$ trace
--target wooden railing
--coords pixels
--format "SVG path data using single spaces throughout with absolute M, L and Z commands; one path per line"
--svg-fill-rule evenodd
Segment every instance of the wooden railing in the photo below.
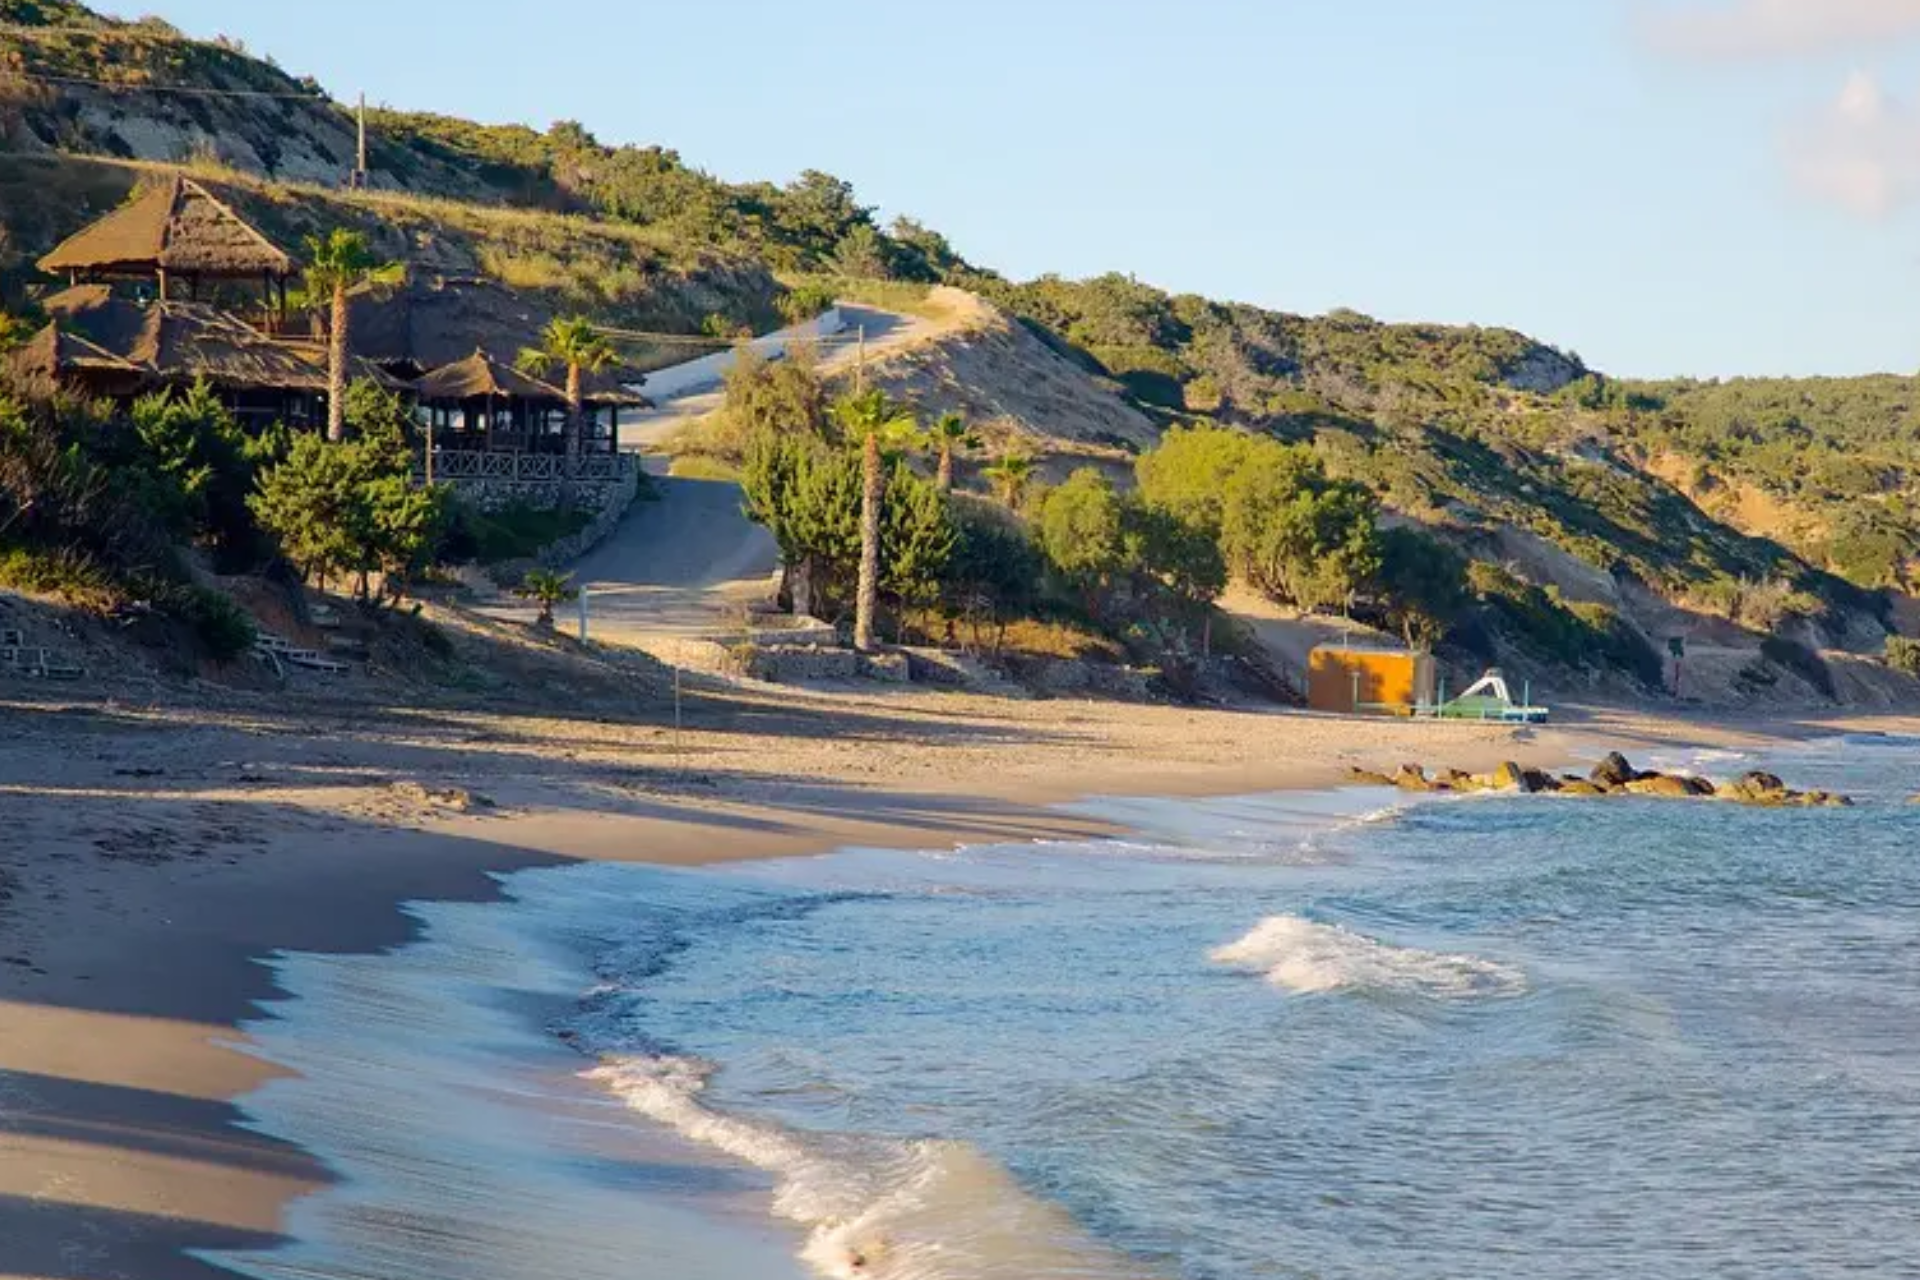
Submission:
M 431 477 L 434 482 L 491 481 L 519 484 L 556 484 L 566 482 L 593 484 L 620 484 L 631 478 L 638 464 L 634 456 L 625 454 L 583 456 L 573 460 L 557 454 L 523 454 L 435 449 L 432 460 Z M 421 479 L 428 477 L 424 458 L 417 468 Z

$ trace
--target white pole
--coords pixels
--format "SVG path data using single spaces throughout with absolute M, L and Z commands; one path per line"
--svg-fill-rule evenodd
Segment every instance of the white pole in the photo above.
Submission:
M 578 633 L 580 642 L 584 644 L 588 641 L 589 622 L 588 593 L 582 589 L 577 595 L 578 611 Z

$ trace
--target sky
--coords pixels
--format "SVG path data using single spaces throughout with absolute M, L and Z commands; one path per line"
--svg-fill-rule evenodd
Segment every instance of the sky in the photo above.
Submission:
M 789 0 L 573 0 L 553 8 L 492 0 L 142 0 L 121 15 L 155 12 L 195 36 L 231 35 L 342 97 L 501 122 L 581 121 L 605 142 L 660 143 L 727 180 L 786 180 L 811 167 L 849 179 L 884 218 L 906 213 L 944 232 L 969 259 L 1016 277 L 1120 271 L 1168 289 L 1308 314 L 1346 306 L 1380 317 L 1516 327 L 1620 376 L 1913 372 L 1920 359 L 1920 0 L 902 0 L 804 4 Z

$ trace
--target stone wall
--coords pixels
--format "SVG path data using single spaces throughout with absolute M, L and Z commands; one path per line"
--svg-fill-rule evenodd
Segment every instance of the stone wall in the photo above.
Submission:
M 537 568 L 560 570 L 581 558 L 607 538 L 625 517 L 639 493 L 642 473 L 636 468 L 627 473 L 623 481 L 597 486 L 601 491 L 593 520 L 579 532 L 551 543 L 533 557 L 490 566 L 488 574 L 497 584 L 510 585 L 519 583 L 528 571 Z M 562 498 L 557 490 L 550 495 L 527 500 L 545 506 L 558 506 Z M 574 501 L 586 506 L 586 493 L 583 487 L 575 490 Z M 455 487 L 465 497 L 465 490 Z

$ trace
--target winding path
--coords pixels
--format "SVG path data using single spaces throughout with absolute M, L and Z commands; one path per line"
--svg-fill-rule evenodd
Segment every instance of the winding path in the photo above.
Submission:
M 771 602 L 778 563 L 777 547 L 769 534 L 742 515 L 739 487 L 730 482 L 667 476 L 662 449 L 680 431 L 719 408 L 722 394 L 707 382 L 669 396 L 655 409 L 622 426 L 622 445 L 643 455 L 658 492 L 656 500 L 639 503 L 608 539 L 572 566 L 575 584 L 586 594 L 589 639 L 643 648 L 696 637 L 737 635 L 744 629 L 746 608 Z M 851 304 L 840 306 L 847 325 L 840 338 L 822 351 L 822 370 L 836 374 L 855 365 L 861 348 L 844 335 L 864 331 L 866 356 L 873 359 L 943 335 L 965 325 L 973 309 L 956 301 L 949 319 L 935 320 Z M 676 383 L 669 370 L 655 377 L 662 386 Z M 799 338 L 810 336 L 803 328 L 775 336 Z M 511 616 L 531 615 L 531 610 L 513 609 Z

